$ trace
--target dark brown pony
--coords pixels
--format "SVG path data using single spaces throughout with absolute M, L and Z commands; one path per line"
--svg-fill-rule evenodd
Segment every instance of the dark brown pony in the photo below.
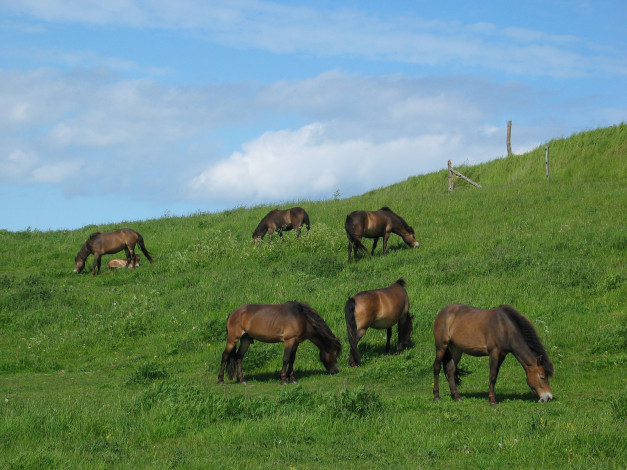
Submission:
M 368 254 L 373 254 L 378 242 L 379 238 L 383 236 L 383 254 L 387 253 L 387 244 L 390 233 L 394 233 L 402 237 L 406 244 L 412 247 L 418 247 L 419 244 L 415 237 L 414 229 L 406 223 L 402 217 L 393 212 L 390 208 L 386 206 L 377 211 L 354 211 L 347 216 L 345 223 L 345 228 L 348 239 L 348 262 L 351 263 L 351 251 L 354 251 L 354 260 L 357 261 L 359 248 L 363 250 Z M 362 237 L 370 238 L 374 238 L 373 246 L 371 253 L 368 250 L 361 241 Z
M 101 262 L 101 256 L 104 254 L 110 254 L 117 253 L 124 250 L 126 254 L 127 266 L 137 262 L 134 250 L 137 243 L 148 260 L 152 263 L 153 261 L 150 254 L 145 247 L 143 237 L 137 232 L 128 228 L 124 228 L 116 231 L 106 233 L 96 232 L 91 234 L 76 256 L 75 261 L 76 265 L 74 271 L 76 273 L 80 273 L 84 268 L 87 257 L 92 253 L 94 257 L 92 275 L 100 274 Z
M 319 357 L 329 374 L 338 373 L 337 359 L 341 351 L 341 343 L 318 313 L 306 304 L 291 301 L 283 304 L 253 304 L 243 305 L 234 310 L 227 319 L 227 344 L 222 356 L 221 365 L 218 377 L 218 383 L 223 385 L 224 369 L 228 362 L 227 370 L 229 378 L 233 379 L 236 371 L 239 382 L 245 384 L 241 362 L 250 344 L 255 340 L 268 343 L 284 342 L 283 364 L 280 375 L 281 384 L 286 384 L 288 380 L 293 383 L 297 383 L 293 371 L 293 365 L 299 344 L 306 340 L 312 341 L 320 350 Z M 236 344 L 239 340 L 240 346 L 236 352 Z
M 277 231 L 281 239 L 283 239 L 283 231 L 295 230 L 297 238 L 300 237 L 301 230 L 301 226 L 305 225 L 308 231 L 310 228 L 310 223 L 308 213 L 301 207 L 295 207 L 284 210 L 275 209 L 269 212 L 261 221 L 253 233 L 252 237 L 255 242 L 262 241 L 266 233 L 268 233 L 271 241 L 274 232 Z
M 494 389 L 500 366 L 508 353 L 512 353 L 526 371 L 527 383 L 541 402 L 549 401 L 553 398 L 547 377 L 553 376 L 554 368 L 531 322 L 511 306 L 504 305 L 488 310 L 484 310 L 464 305 L 455 304 L 448 306 L 441 310 L 435 319 L 433 328 L 436 348 L 436 355 L 434 363 L 434 400 L 439 400 L 439 374 L 443 362 L 453 399 L 461 401 L 456 385 L 461 383 L 460 377 L 468 372 L 456 368 L 463 352 L 473 356 L 489 356 L 490 360 L 489 390 L 488 397 L 491 405 L 496 404 Z
M 412 317 L 409 313 L 409 300 L 405 288 L 406 282 L 401 278 L 389 287 L 361 292 L 349 298 L 345 305 L 345 317 L 350 347 L 349 366 L 361 365 L 361 358 L 357 345 L 366 332 L 367 328 L 382 329 L 387 329 L 387 336 L 386 351 L 389 353 L 393 325 L 398 324 L 398 337 L 397 352 L 400 353 L 403 349 L 411 344 L 410 336 L 413 329 Z

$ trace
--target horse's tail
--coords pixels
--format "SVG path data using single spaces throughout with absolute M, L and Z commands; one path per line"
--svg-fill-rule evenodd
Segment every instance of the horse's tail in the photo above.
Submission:
M 138 237 L 138 243 L 142 251 L 146 257 L 150 262 L 151 263 L 153 263 L 153 260 L 150 254 L 145 246 L 143 238 L 140 234 L 136 232 Z
M 345 230 L 350 242 L 359 249 L 361 249 L 369 255 L 371 255 L 370 251 L 363 244 L 359 238 L 354 234 L 351 223 L 352 219 L 351 214 L 348 214 L 345 223 Z
M 462 381 L 461 378 L 465 376 L 470 374 L 472 372 L 456 367 L 454 375 L 455 385 L 461 386 Z M 444 355 L 442 362 L 444 365 L 445 370 L 446 366 L 452 358 L 451 354 L 448 348 L 447 348 Z
M 356 303 L 354 297 L 350 297 L 345 305 L 345 317 L 350 348 L 350 358 L 352 358 L 354 362 L 354 365 L 359 365 L 361 362 L 359 353 L 357 347 L 357 330 L 355 316 L 355 305 Z
M 308 231 L 309 229 L 310 231 L 310 221 L 308 213 L 306 211 L 302 211 L 304 212 L 303 224 L 304 223 Z
M 236 347 L 232 347 L 234 348 L 230 351 L 227 361 L 227 374 L 230 380 L 231 380 L 235 377 L 237 365 L 237 356 Z

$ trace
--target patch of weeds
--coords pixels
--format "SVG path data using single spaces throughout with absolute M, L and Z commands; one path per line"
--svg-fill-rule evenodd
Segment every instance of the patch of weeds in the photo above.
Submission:
M 627 392 L 622 391 L 618 396 L 612 400 L 611 405 L 611 409 L 613 417 L 618 421 L 622 421 L 623 422 L 627 421 Z
M 141 365 L 131 376 L 127 381 L 127 385 L 136 384 L 148 384 L 156 380 L 169 378 L 169 374 L 162 365 L 159 364 L 154 361 L 148 361 Z
M 277 403 L 280 405 L 285 405 L 303 407 L 309 407 L 314 404 L 315 399 L 313 393 L 306 390 L 299 385 L 295 386 L 282 387 L 279 392 L 277 399 Z
M 353 390 L 346 388 L 338 394 L 331 394 L 327 396 L 326 404 L 322 406 L 326 412 L 330 413 L 333 417 L 341 419 L 349 419 L 362 418 L 380 413 L 383 409 L 383 405 L 379 395 L 376 391 L 366 389 L 363 385 Z

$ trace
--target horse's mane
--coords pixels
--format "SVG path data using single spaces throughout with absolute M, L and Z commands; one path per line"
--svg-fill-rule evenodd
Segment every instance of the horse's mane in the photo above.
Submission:
M 326 344 L 330 345 L 339 352 L 341 351 L 341 344 L 338 338 L 334 335 L 325 321 L 313 308 L 306 304 L 294 301 L 290 302 L 301 314 L 305 316 L 310 324 L 321 337 Z
M 541 357 L 541 363 L 549 377 L 553 376 L 554 371 L 554 367 L 533 325 L 528 319 L 511 306 L 507 305 L 501 305 L 499 308 L 503 311 L 516 327 L 521 334 L 528 347 L 530 348 L 535 355 Z
M 406 280 L 405 282 L 404 278 L 399 278 L 395 283 L 395 284 L 399 284 L 400 286 L 405 287 L 406 285 Z
M 78 259 L 85 260 L 92 252 L 91 248 L 89 244 L 89 240 L 82 245 L 82 246 L 75 258 L 75 261 L 80 260 Z
M 92 233 L 76 255 L 75 260 L 82 259 L 86 259 L 89 255 L 93 253 L 92 247 L 92 243 L 102 232 L 95 232 Z
M 380 209 L 380 210 L 389 213 L 389 215 L 396 218 L 403 225 L 404 229 L 408 231 L 409 232 L 414 233 L 414 229 L 399 215 L 392 211 L 390 207 L 386 206 L 385 206 Z
M 278 209 L 272 209 L 269 213 L 265 215 L 256 228 L 253 233 L 253 236 L 262 235 L 262 236 L 266 234 L 268 229 L 266 225 L 268 221 L 272 220 L 276 216 L 279 211 Z

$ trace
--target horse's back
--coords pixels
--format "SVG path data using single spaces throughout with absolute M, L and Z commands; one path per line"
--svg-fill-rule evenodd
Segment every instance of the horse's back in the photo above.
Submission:
M 403 285 L 396 283 L 384 288 L 363 291 L 358 293 L 353 296 L 355 303 L 355 316 L 359 323 L 369 323 L 371 328 L 378 329 L 386 329 L 397 323 L 401 315 L 407 314 L 409 310 L 409 299 Z
M 235 329 L 247 334 L 254 339 L 264 342 L 280 342 L 292 338 L 301 334 L 305 327 L 305 320 L 304 316 L 298 314 L 295 310 L 293 304 L 288 302 L 283 304 L 248 304 L 240 306 L 231 313 L 227 321 L 227 327 L 230 331 Z
M 478 356 L 487 355 L 492 342 L 497 341 L 501 331 L 502 313 L 498 308 L 486 310 L 462 304 L 452 304 L 442 309 L 435 318 L 433 328 L 436 344 L 451 344 L 469 354 Z

